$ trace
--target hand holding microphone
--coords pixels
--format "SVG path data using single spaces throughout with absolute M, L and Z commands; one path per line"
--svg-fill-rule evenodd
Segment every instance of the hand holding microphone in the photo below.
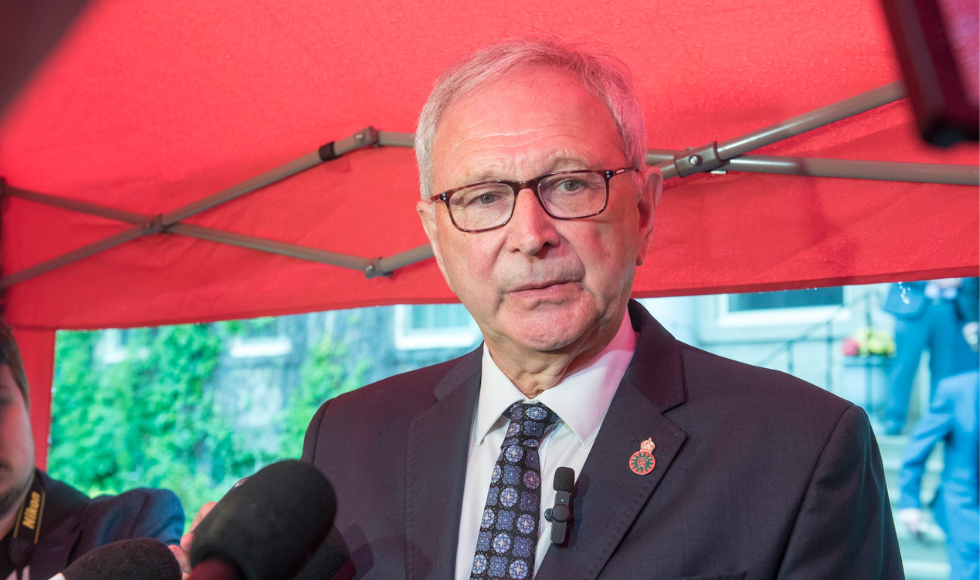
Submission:
M 332 488 L 323 475 L 313 466 L 290 459 L 268 466 L 228 493 L 216 505 L 203 507 L 194 521 L 201 520 L 193 533 L 185 536 L 175 554 L 182 564 L 187 580 L 275 580 L 292 578 L 319 548 L 330 531 L 336 510 L 336 499 Z
M 187 580 L 191 571 L 190 553 L 193 542 L 194 533 L 202 520 L 207 516 L 217 503 L 212 501 L 206 503 L 200 508 L 190 526 L 190 531 L 181 537 L 179 546 L 173 544 L 169 547 L 180 567 L 182 573 L 181 580 Z

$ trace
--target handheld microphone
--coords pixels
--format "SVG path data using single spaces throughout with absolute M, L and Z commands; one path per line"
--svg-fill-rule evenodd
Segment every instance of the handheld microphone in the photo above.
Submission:
M 82 555 L 62 572 L 49 580 L 180 580 L 181 576 L 179 564 L 167 546 L 153 538 L 135 538 L 112 542 Z
M 276 580 L 293 577 L 319 548 L 330 531 L 336 511 L 336 499 L 333 489 L 323 474 L 311 465 L 295 460 L 286 460 L 266 467 L 226 494 L 200 524 L 195 532 L 190 555 L 192 570 L 189 580 Z
M 552 523 L 551 534 L 552 543 L 560 545 L 566 543 L 568 528 L 571 523 L 571 494 L 575 479 L 575 474 L 573 469 L 566 467 L 559 467 L 555 473 L 553 486 L 556 491 L 555 506 L 545 511 L 545 518 Z
M 335 578 L 352 578 L 355 574 L 349 548 L 342 536 L 336 528 L 332 528 L 330 533 L 312 557 L 292 580 L 322 580 Z

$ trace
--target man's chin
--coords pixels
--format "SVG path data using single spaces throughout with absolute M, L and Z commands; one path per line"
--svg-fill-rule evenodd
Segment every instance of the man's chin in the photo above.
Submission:
M 526 349 L 537 352 L 557 353 L 579 342 L 592 325 L 571 318 L 560 312 L 550 313 L 535 311 L 527 314 L 516 321 L 511 334 L 512 339 Z
M 33 470 L 28 471 L 26 475 L 16 480 L 14 479 L 15 475 L 9 466 L 0 466 L 0 517 L 8 513 L 11 509 L 15 509 L 18 505 L 33 481 Z

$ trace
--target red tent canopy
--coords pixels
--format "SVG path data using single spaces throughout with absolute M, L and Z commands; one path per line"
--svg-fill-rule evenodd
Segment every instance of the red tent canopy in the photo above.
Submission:
M 24 190 L 94 204 L 145 216 L 166 214 L 371 127 L 409 134 L 435 78 L 448 63 L 475 47 L 509 36 L 550 33 L 604 43 L 631 65 L 647 112 L 649 148 L 676 151 L 731 139 L 900 80 L 900 72 L 877 0 L 807 3 L 792 0 L 718 0 L 696 3 L 549 0 L 353 2 L 233 2 L 229 0 L 102 0 L 91 3 L 0 121 L 0 176 L 7 180 L 0 261 L 7 276 L 132 228 L 133 224 L 58 208 L 15 196 Z M 658 213 L 652 256 L 637 273 L 637 296 L 780 289 L 944 276 L 977 275 L 978 264 L 978 188 L 966 186 L 735 172 L 700 175 L 670 180 Z M 431 259 L 397 269 L 388 277 L 367 278 L 363 272 L 189 237 L 180 233 L 153 233 L 8 287 L 4 315 L 22 334 L 33 332 L 24 356 L 49 362 L 52 329 L 144 325 L 233 318 L 402 302 L 442 302 L 454 300 Z M 414 211 L 419 185 L 411 150 L 403 146 L 359 149 L 180 222 L 363 258 L 387 257 L 421 246 L 426 241 Z M 941 151 L 920 144 L 904 99 L 754 151 L 759 155 L 967 165 L 976 171 L 978 151 L 974 144 Z M 49 386 L 49 375 L 34 380 L 35 392 Z

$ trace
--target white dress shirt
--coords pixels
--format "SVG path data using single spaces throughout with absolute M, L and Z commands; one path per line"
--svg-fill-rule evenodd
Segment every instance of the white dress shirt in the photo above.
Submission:
M 541 473 L 541 487 L 540 522 L 534 569 L 536 573 L 550 545 L 551 524 L 544 519 L 544 510 L 553 506 L 556 493 L 553 488 L 554 473 L 559 466 L 574 469 L 577 478 L 591 449 L 609 406 L 634 352 L 637 338 L 627 312 L 615 337 L 599 355 L 584 368 L 562 380 L 559 384 L 537 396 L 533 401 L 545 404 L 561 418 L 561 422 L 543 437 L 539 450 Z M 481 389 L 471 432 L 456 560 L 456 580 L 469 580 L 493 467 L 497 461 L 509 421 L 501 415 L 514 402 L 528 400 L 496 365 L 486 347 L 483 349 Z

